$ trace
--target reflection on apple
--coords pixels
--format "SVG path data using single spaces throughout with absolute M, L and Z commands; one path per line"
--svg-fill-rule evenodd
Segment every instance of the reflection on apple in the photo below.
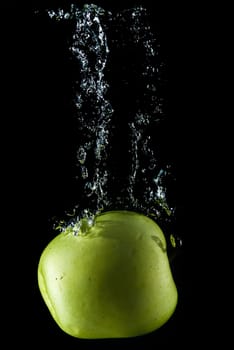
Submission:
M 94 225 L 76 235 L 68 229 L 58 235 L 50 242 L 41 255 L 38 268 L 38 283 L 43 298 L 51 314 L 61 329 L 72 336 L 80 338 L 112 338 L 129 337 L 146 334 L 164 325 L 174 312 L 177 302 L 177 290 L 171 272 L 166 249 L 166 241 L 163 233 L 157 224 L 147 216 L 129 211 L 110 211 L 97 216 Z

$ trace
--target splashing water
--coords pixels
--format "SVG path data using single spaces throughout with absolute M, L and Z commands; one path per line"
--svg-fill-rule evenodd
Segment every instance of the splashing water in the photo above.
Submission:
M 60 224 L 58 228 L 70 228 L 75 235 L 85 231 L 94 224 L 96 214 L 111 209 L 125 209 L 138 211 L 163 222 L 171 222 L 174 218 L 175 208 L 168 203 L 166 183 L 169 177 L 174 180 L 170 164 L 163 164 L 157 152 L 152 134 L 164 119 L 163 100 L 160 94 L 160 84 L 162 65 L 159 58 L 159 45 L 151 30 L 147 16 L 147 11 L 141 6 L 115 14 L 93 5 L 85 5 L 81 10 L 74 4 L 67 12 L 62 9 L 47 11 L 49 17 L 57 22 L 63 21 L 72 24 L 72 33 L 69 46 L 71 58 L 75 66 L 73 95 L 74 114 L 76 118 L 79 131 L 79 143 L 77 149 L 77 181 L 81 183 L 82 195 L 74 209 L 71 221 Z

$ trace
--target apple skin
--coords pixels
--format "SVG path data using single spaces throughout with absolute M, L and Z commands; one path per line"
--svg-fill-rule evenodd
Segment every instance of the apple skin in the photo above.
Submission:
M 145 334 L 157 329 L 167 322 L 176 308 L 178 295 L 177 291 L 171 272 L 166 250 L 166 241 L 163 233 L 157 224 L 147 216 L 129 211 L 110 211 L 97 216 L 95 223 L 85 234 L 80 234 L 76 236 L 68 230 L 58 235 L 50 242 L 41 255 L 38 268 L 38 281 L 41 294 L 48 308 L 54 319 L 63 331 L 74 337 L 90 339 L 131 337 Z

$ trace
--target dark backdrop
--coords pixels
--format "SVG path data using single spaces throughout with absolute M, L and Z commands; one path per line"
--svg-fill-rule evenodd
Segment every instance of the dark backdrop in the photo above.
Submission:
M 189 93 L 184 85 L 184 79 L 190 68 L 186 58 L 187 53 L 181 11 L 164 2 L 128 1 L 121 5 L 111 2 L 93 1 L 106 8 L 126 8 L 136 4 L 141 4 L 149 8 L 155 28 L 159 35 L 163 55 L 168 66 L 168 76 L 167 93 L 168 99 L 167 112 L 169 116 L 167 152 L 171 150 L 177 169 L 177 191 L 178 225 L 184 244 L 182 251 L 173 263 L 173 270 L 179 293 L 179 302 L 175 314 L 161 329 L 145 336 L 129 339 L 89 341 L 72 338 L 61 331 L 52 319 L 39 293 L 37 282 L 37 266 L 40 255 L 45 246 L 56 234 L 52 229 L 52 217 L 62 215 L 74 200 L 74 140 L 73 136 L 74 129 L 69 107 L 70 91 L 70 81 L 65 69 L 61 70 L 61 66 L 66 68 L 67 62 L 60 39 L 63 33 L 57 33 L 52 25 L 33 15 L 33 9 L 40 9 L 62 5 L 68 1 L 48 1 L 44 0 L 20 5 L 13 2 L 1 6 L 1 70 L 2 96 L 1 111 L 2 195 L 2 251 L 3 301 L 5 333 L 9 343 L 32 347 L 37 346 L 72 349 L 119 349 L 120 347 L 152 349 L 171 346 L 188 348 L 191 341 L 190 335 L 196 340 L 198 336 L 194 327 L 196 310 L 196 293 L 193 287 L 194 273 L 192 260 L 193 228 L 189 218 L 189 210 L 186 206 L 186 199 L 193 186 L 189 181 L 189 156 L 185 149 L 191 125 L 186 118 L 189 113 L 187 97 Z

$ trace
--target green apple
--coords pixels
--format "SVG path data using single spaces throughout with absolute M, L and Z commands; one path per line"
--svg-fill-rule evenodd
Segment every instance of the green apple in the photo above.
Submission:
M 171 272 L 166 249 L 166 241 L 163 233 L 159 226 L 147 216 L 129 211 L 110 211 L 97 216 L 93 226 L 87 226 L 76 235 L 69 228 L 55 237 L 44 250 L 39 261 L 38 272 L 39 289 L 50 312 L 61 329 L 72 336 L 80 338 L 110 338 L 131 337 L 148 333 L 162 326 L 171 316 L 176 308 L 177 300 L 177 290 Z

